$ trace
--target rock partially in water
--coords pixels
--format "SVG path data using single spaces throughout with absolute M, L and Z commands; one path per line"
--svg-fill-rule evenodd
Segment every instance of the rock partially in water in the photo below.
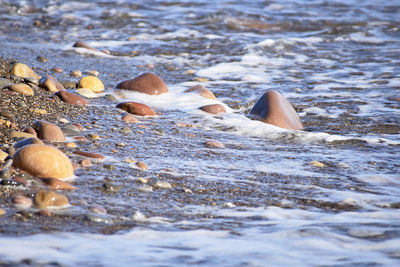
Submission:
M 209 148 L 225 148 L 224 144 L 218 141 L 214 140 L 208 140 L 205 142 L 205 146 Z
M 34 127 L 37 132 L 40 139 L 52 142 L 63 142 L 65 141 L 65 137 L 62 131 L 58 126 L 48 122 L 42 121 L 37 121 L 34 123 Z
M 249 117 L 252 119 L 259 120 L 264 122 L 270 124 L 283 128 L 293 130 L 302 130 L 303 126 L 298 115 L 295 110 L 285 97 L 280 93 L 274 90 L 270 90 L 263 95 L 256 103 L 249 113 Z
M 135 163 L 138 168 L 144 170 L 148 170 L 148 166 L 143 162 L 141 161 L 139 161 Z
M 155 116 L 156 114 L 156 112 L 150 107 L 144 104 L 136 102 L 124 102 L 117 104 L 117 106 L 116 107 L 124 110 L 128 112 L 129 113 L 140 116 Z
M 90 209 L 89 210 L 94 213 L 101 214 L 107 214 L 107 211 L 104 207 L 100 206 L 92 206 L 88 208 Z
M 33 96 L 34 94 L 34 92 L 32 88 L 26 84 L 13 84 L 7 87 L 9 88 L 9 89 L 20 94 L 27 96 Z
M 128 113 L 127 113 L 123 115 L 122 116 L 121 120 L 125 123 L 129 124 L 134 123 L 138 123 L 139 121 L 139 120 L 130 114 Z
M 82 72 L 79 70 L 75 70 L 70 72 L 70 76 L 73 77 L 78 78 L 82 76 Z
M 83 167 L 88 167 L 92 166 L 91 160 L 88 158 L 82 160 L 78 163 Z
M 139 92 L 151 95 L 160 95 L 164 93 L 168 92 L 168 88 L 164 81 L 158 76 L 156 74 L 152 73 L 145 73 L 138 76 L 133 79 L 120 82 L 116 87 L 118 89 L 122 89 L 126 90 Z
M 64 86 L 53 77 L 54 76 L 46 75 L 39 80 L 39 86 L 48 90 L 49 91 L 54 93 L 59 91 L 61 90 L 65 90 Z
M 14 206 L 18 208 L 19 209 L 26 209 L 31 207 L 33 202 L 32 199 L 25 196 L 19 195 L 15 195 L 11 200 Z
M 158 181 L 153 185 L 157 188 L 162 189 L 168 189 L 172 188 L 172 186 L 169 182 L 165 181 Z
M 53 146 L 37 144 L 31 144 L 23 147 L 16 152 L 13 157 L 13 166 L 29 173 L 34 176 L 42 177 L 47 178 L 55 178 L 62 179 L 71 177 L 74 175 L 73 168 L 72 164 L 69 158 L 62 152 Z
M 78 88 L 84 88 L 89 89 L 94 92 L 97 93 L 103 92 L 104 90 L 104 85 L 102 81 L 98 78 L 94 76 L 89 75 L 82 78 L 80 80 L 78 84 Z
M 15 143 L 13 147 L 17 150 L 24 146 L 32 144 L 43 144 L 43 143 L 40 139 L 33 137 L 29 137 L 31 138 L 26 138 L 16 143 Z
M 42 181 L 52 189 L 55 190 L 64 190 L 73 191 L 77 189 L 78 188 L 74 186 L 67 182 L 54 178 L 41 178 Z
M 79 88 L 81 89 L 77 89 L 76 92 L 80 95 L 87 98 L 98 98 L 99 96 L 91 90 L 87 88 Z
M 35 194 L 34 201 L 34 203 L 37 207 L 42 208 L 57 207 L 61 207 L 65 206 L 69 204 L 68 198 L 62 194 L 58 194 L 54 192 L 50 191 L 41 190 Z
M 203 97 L 210 99 L 216 99 L 215 95 L 208 89 L 202 85 L 195 85 L 197 86 L 190 87 L 190 88 L 185 90 L 185 91 L 183 92 L 188 93 L 192 92 L 197 94 Z
M 21 77 L 25 78 L 26 77 L 32 77 L 38 79 L 40 79 L 40 76 L 35 73 L 32 69 L 25 64 L 21 63 L 17 63 L 12 67 L 11 72 L 11 74 Z
M 201 110 L 207 113 L 214 114 L 218 115 L 216 114 L 226 113 L 226 110 L 224 106 L 220 104 L 209 104 L 211 105 L 206 105 L 199 108 Z
M 74 43 L 73 46 L 74 47 L 80 48 L 84 48 L 94 51 L 99 51 L 99 50 L 93 47 L 92 47 L 85 43 L 81 41 L 78 41 Z
M 309 164 L 315 167 L 316 167 L 320 168 L 325 167 L 325 163 L 324 165 L 322 162 L 314 160 L 314 161 L 309 162 Z
M 86 105 L 90 103 L 87 100 L 80 96 L 70 92 L 64 90 L 56 93 L 57 96 L 63 101 L 69 104 L 78 105 Z
M 99 153 L 95 153 L 83 151 L 78 150 L 73 152 L 74 154 L 90 158 L 92 158 L 92 159 L 100 162 L 105 160 L 105 156 Z

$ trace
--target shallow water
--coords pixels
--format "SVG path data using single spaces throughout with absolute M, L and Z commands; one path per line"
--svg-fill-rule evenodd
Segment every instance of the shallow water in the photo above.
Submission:
M 65 72 L 55 76 L 64 80 L 72 70 L 98 70 L 109 94 L 118 82 L 147 71 L 154 71 L 167 82 L 170 92 L 160 96 L 129 94 L 126 98 L 144 102 L 163 114 L 140 122 L 147 129 L 132 125 L 130 135 L 120 131 L 125 125 L 119 121 L 120 112 L 114 108 L 115 103 L 105 98 L 91 100 L 95 114 L 82 114 L 81 122 L 91 132 L 103 135 L 98 144 L 81 144 L 82 148 L 107 155 L 106 162 L 94 165 L 90 170 L 79 169 L 75 183 L 80 189 L 66 195 L 74 205 L 59 212 L 58 220 L 50 218 L 47 224 L 32 218 L 30 223 L 13 222 L 2 228 L 0 256 L 2 263 L 126 265 L 136 261 L 144 265 L 202 264 L 207 265 L 353 265 L 362 266 L 397 265 L 400 257 L 400 180 L 399 165 L 400 129 L 399 102 L 389 98 L 400 96 L 400 6 L 397 1 L 258 1 L 194 1 L 90 1 L 0 1 L 0 56 L 11 57 L 38 68 L 39 75 L 54 67 L 61 67 Z M 293 103 L 305 125 L 305 131 L 289 131 L 248 119 L 246 115 L 259 96 L 269 89 L 279 90 Z M 221 102 L 229 107 L 228 114 L 220 116 L 205 115 L 197 109 L 209 101 L 181 91 L 200 83 L 213 91 Z M 174 186 L 170 189 L 156 189 L 151 193 L 139 191 L 138 177 L 168 181 Z M 110 212 L 98 222 L 84 222 L 89 205 L 103 205 Z M 123 188 L 118 193 L 110 194 L 100 189 L 105 177 Z M 71 46 L 79 39 L 94 47 L 111 51 L 111 55 Z M 145 161 L 150 171 L 141 171 L 123 160 L 128 158 Z M 204 143 L 208 138 L 224 142 L 226 149 L 206 149 Z M 185 128 L 175 126 L 178 120 L 194 126 Z M 321 161 L 325 166 L 321 168 L 311 165 L 310 161 Z M 36 60 L 37 56 L 44 56 L 50 60 L 44 64 Z M 105 170 L 102 164 L 114 164 L 115 170 Z M 126 143 L 125 147 L 115 147 L 120 142 Z

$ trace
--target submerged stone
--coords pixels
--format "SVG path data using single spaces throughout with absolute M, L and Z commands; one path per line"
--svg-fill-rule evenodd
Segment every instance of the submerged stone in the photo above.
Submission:
M 190 88 L 185 90 L 185 91 L 183 92 L 188 93 L 192 92 L 197 94 L 203 97 L 210 99 L 216 99 L 215 95 L 208 89 L 202 85 L 195 85 L 197 86 L 190 87 Z
M 209 104 L 211 105 L 206 105 L 199 108 L 201 110 L 207 113 L 214 114 L 218 115 L 216 114 L 226 113 L 226 110 L 224 106 L 220 104 Z
M 138 76 L 133 79 L 124 81 L 119 83 L 116 87 L 118 89 L 122 89 L 131 91 L 135 91 L 147 94 L 154 95 L 160 95 L 164 93 L 168 92 L 168 90 L 167 86 L 163 80 L 160 77 L 153 73 L 145 73 Z
M 121 102 L 123 103 L 119 103 L 116 107 L 124 110 L 128 112 L 129 113 L 140 116 L 155 116 L 156 114 L 156 112 L 150 107 L 144 104 L 136 102 Z
M 48 122 L 42 121 L 37 121 L 33 124 L 38 134 L 38 137 L 43 140 L 54 142 L 63 142 L 65 141 L 65 137 L 60 127 L 57 126 Z

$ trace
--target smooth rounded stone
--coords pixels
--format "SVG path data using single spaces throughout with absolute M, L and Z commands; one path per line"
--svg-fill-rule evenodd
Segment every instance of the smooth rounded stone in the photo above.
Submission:
M 283 128 L 293 130 L 302 130 L 303 126 L 298 115 L 295 110 L 285 97 L 279 92 L 274 90 L 270 90 L 263 95 L 256 103 L 249 113 L 249 117 L 252 119 L 257 120 Z
M 37 132 L 40 139 L 52 142 L 63 142 L 65 141 L 65 137 L 61 128 L 51 123 L 43 121 L 37 121 L 33 124 Z
M 157 188 L 164 189 L 168 189 L 172 188 L 172 186 L 169 182 L 165 181 L 158 181 L 153 185 Z
M 76 92 L 80 95 L 87 98 L 98 98 L 99 96 L 91 90 L 86 88 L 79 88 L 81 89 L 77 89 Z
M 140 177 L 136 180 L 140 183 L 143 184 L 147 184 L 148 183 L 148 179 L 141 177 Z
M 314 161 L 309 162 L 309 164 L 315 167 L 317 167 L 321 168 L 325 166 L 326 165 L 321 162 L 317 161 L 314 160 Z
M 112 224 L 114 222 L 111 219 L 102 217 L 101 216 L 91 215 L 92 214 L 88 215 L 87 214 L 86 218 L 88 221 L 98 223 Z
M 24 132 L 34 135 L 36 137 L 37 137 L 37 133 L 35 129 L 33 127 L 29 127 L 25 129 L 24 128 Z
M 63 85 L 63 87 L 66 89 L 75 89 L 77 86 L 76 82 L 71 80 L 63 80 L 59 82 Z
M 37 56 L 37 58 L 36 58 L 38 61 L 43 63 L 48 62 L 48 59 L 45 57 L 41 56 Z
M 80 133 L 79 128 L 76 126 L 72 124 L 67 124 L 69 125 L 66 125 L 62 127 L 61 128 L 64 134 L 69 135 L 79 135 Z
M 218 141 L 214 140 L 208 140 L 205 142 L 205 146 L 209 148 L 225 148 L 224 144 Z
M 89 89 L 94 92 L 97 93 L 103 92 L 104 90 L 104 85 L 102 81 L 98 78 L 90 75 L 91 76 L 86 76 L 80 79 L 79 83 L 78 84 L 78 88 L 84 88 Z
M 16 149 L 19 149 L 27 145 L 34 144 L 43 144 L 43 143 L 40 139 L 33 137 L 29 138 L 26 138 L 20 141 L 19 141 L 12 146 Z
M 52 215 L 51 211 L 47 210 L 41 210 L 37 213 L 41 216 L 51 217 Z
M 26 77 L 32 77 L 38 79 L 40 79 L 40 76 L 35 73 L 32 69 L 25 64 L 21 63 L 17 63 L 12 67 L 11 72 L 11 74 L 14 75 L 25 78 Z
M 0 78 L 0 89 L 1 89 L 5 88 L 13 84 L 11 81 L 5 78 Z
M 90 159 L 89 158 L 85 158 L 87 159 L 84 159 L 80 161 L 79 160 L 79 164 L 83 167 L 88 167 L 92 166 L 92 163 Z
M 57 96 L 64 102 L 75 105 L 86 105 L 90 103 L 87 100 L 80 96 L 70 92 L 64 90 L 56 93 Z
M 80 132 L 86 131 L 85 130 L 85 129 L 82 125 L 78 123 L 74 123 L 73 125 L 77 127 Z
M 103 186 L 104 191 L 108 193 L 116 193 L 120 191 L 121 190 L 121 186 L 119 186 L 109 183 L 104 183 Z
M 56 67 L 52 68 L 51 71 L 53 71 L 53 72 L 61 74 L 63 72 L 62 68 Z
M 77 189 L 78 188 L 74 186 L 67 182 L 54 178 L 41 178 L 41 180 L 53 190 L 64 190 L 73 191 Z
M 78 78 L 82 76 L 82 72 L 79 70 L 75 70 L 70 72 L 70 76 L 73 77 Z
M 63 207 L 69 204 L 68 198 L 66 196 L 50 191 L 41 190 L 35 194 L 34 200 L 34 204 L 38 207 L 41 208 L 62 207 Z
M 68 148 L 76 148 L 77 146 L 77 144 L 73 142 L 68 142 L 64 145 Z
M 65 118 L 61 118 L 57 120 L 59 121 L 58 122 L 66 124 L 70 122 L 70 121 Z
M 114 102 L 118 102 L 118 98 L 111 94 L 108 94 L 104 97 L 110 101 Z
M 33 77 L 25 77 L 24 79 L 25 83 L 32 84 L 36 86 L 40 85 L 39 84 L 39 80 Z
M 8 85 L 8 90 L 9 89 L 20 94 L 27 96 L 33 96 L 34 94 L 34 93 L 33 89 L 29 86 L 25 84 L 21 84 L 21 83 L 19 84 L 13 84 L 9 86 Z
M 149 185 L 144 185 L 140 187 L 139 186 L 139 191 L 149 193 L 153 192 L 153 187 Z
M 26 138 L 36 138 L 36 136 L 30 133 L 23 132 L 19 131 L 15 131 L 11 133 L 11 138 L 17 138 L 15 139 Z
M 83 151 L 78 150 L 73 152 L 74 154 L 90 158 L 97 161 L 103 161 L 105 160 L 105 156 L 99 153 L 95 153 Z
M 87 140 L 87 138 L 83 136 L 76 136 L 72 138 L 75 140 L 81 142 L 86 142 Z
M 122 89 L 131 91 L 135 91 L 151 95 L 160 95 L 164 93 L 168 92 L 168 90 L 167 86 L 163 80 L 160 77 L 153 73 L 145 73 L 138 76 L 133 79 L 120 82 L 116 87 L 118 89 Z
M 6 214 L 6 211 L 4 209 L 0 208 L 0 217 Z
M 12 200 L 13 205 L 19 209 L 27 209 L 31 207 L 33 203 L 32 199 L 25 196 L 19 195 L 15 195 L 17 196 L 12 197 L 11 202 Z
M 65 90 L 64 86 L 59 82 L 52 76 L 48 75 L 46 75 L 39 80 L 39 86 L 46 89 L 51 92 L 57 92 L 61 90 Z
M 2 162 L 6 161 L 5 160 L 9 155 L 9 154 L 1 150 L 0 151 L 0 161 Z
M 187 89 L 183 92 L 187 93 L 191 93 L 189 92 L 195 93 L 203 97 L 210 99 L 216 99 L 215 95 L 208 89 L 202 85 L 195 85 L 197 86 L 193 86 L 188 89 Z
M 121 120 L 125 123 L 129 124 L 134 123 L 138 123 L 139 121 L 139 120 L 130 114 L 128 113 L 127 113 L 123 115 L 122 116 Z
M 101 140 L 101 138 L 98 134 L 90 133 L 89 132 L 88 136 L 90 139 L 95 140 Z
M 73 46 L 73 47 L 80 48 L 84 48 L 94 51 L 99 51 L 99 50 L 93 47 L 92 47 L 85 43 L 81 41 L 78 41 L 74 43 Z
M 100 206 L 91 206 L 90 208 L 89 206 L 89 210 L 94 213 L 99 214 L 107 214 L 107 211 L 104 207 Z
M 28 181 L 24 178 L 22 177 L 14 177 L 14 180 L 19 183 L 25 185 L 23 186 L 27 186 L 28 185 Z
M 117 105 L 116 107 L 124 110 L 129 113 L 140 116 L 155 116 L 156 114 L 156 112 L 150 107 L 144 104 L 136 102 L 122 102 L 118 104 Z
M 214 114 L 226 113 L 226 110 L 224 106 L 220 104 L 209 104 L 211 105 L 206 105 L 199 108 L 201 110 L 207 113 Z
M 136 161 L 136 166 L 140 169 L 144 170 L 148 170 L 148 166 L 143 162 L 142 161 L 138 161 L 137 163 Z
M 55 178 L 62 179 L 71 177 L 74 175 L 73 168 L 72 164 L 69 158 L 62 152 L 53 146 L 37 144 L 31 144 L 23 147 L 16 152 L 13 157 L 13 166 L 29 173 L 34 176 L 46 178 Z
M 97 77 L 99 76 L 99 72 L 95 70 L 89 70 L 88 73 L 90 75 Z

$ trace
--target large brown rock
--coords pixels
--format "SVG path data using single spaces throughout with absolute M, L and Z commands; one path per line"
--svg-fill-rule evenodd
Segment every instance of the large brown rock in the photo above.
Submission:
M 138 76 L 133 79 L 124 81 L 119 83 L 116 87 L 118 89 L 122 89 L 139 92 L 151 95 L 159 95 L 168 92 L 168 90 L 167 86 L 163 80 L 160 77 L 153 73 L 145 73 Z
M 197 86 L 193 86 L 188 89 L 187 89 L 183 92 L 188 93 L 192 92 L 197 94 L 203 97 L 210 99 L 216 99 L 215 95 L 208 89 L 202 85 L 195 85 Z
M 220 104 L 209 104 L 211 105 L 206 105 L 199 108 L 201 110 L 208 113 L 213 114 L 217 114 L 226 113 L 226 110 L 224 106 Z
M 42 121 L 37 121 L 34 123 L 34 127 L 37 132 L 40 139 L 49 141 L 54 142 L 63 142 L 65 141 L 65 137 L 61 129 L 57 126 L 48 122 Z
M 73 171 L 73 167 L 71 162 L 69 158 L 62 152 L 56 148 L 52 146 L 39 144 L 33 144 L 31 145 L 24 146 L 15 153 L 13 157 L 13 163 L 14 167 L 18 168 L 27 172 L 34 176 L 42 177 L 47 178 L 54 178 L 63 179 L 71 177 L 74 175 Z
M 68 198 L 66 196 L 50 191 L 41 190 L 35 194 L 34 200 L 34 204 L 38 207 L 40 208 L 59 207 L 65 206 L 69 204 Z
M 51 92 L 57 92 L 65 89 L 63 85 L 59 82 L 53 76 L 47 75 L 46 75 L 39 80 L 39 86 L 46 89 Z
M 80 96 L 70 92 L 64 90 L 56 93 L 57 96 L 64 102 L 75 105 L 87 105 L 89 102 L 84 98 Z
M 136 102 L 121 102 L 123 103 L 119 103 L 116 107 L 124 110 L 132 114 L 142 116 L 155 116 L 156 114 L 156 112 L 150 107 L 144 104 Z
M 303 126 L 298 115 L 292 106 L 284 96 L 280 93 L 276 91 L 272 90 L 265 93 L 256 103 L 249 113 L 249 117 L 252 119 L 259 120 L 282 128 L 294 130 L 302 130 Z

